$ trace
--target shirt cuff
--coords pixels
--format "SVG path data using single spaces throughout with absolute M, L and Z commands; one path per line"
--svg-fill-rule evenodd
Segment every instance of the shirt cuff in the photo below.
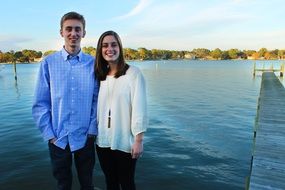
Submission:
M 46 126 L 46 129 L 43 133 L 43 138 L 46 142 L 47 141 L 53 138 L 56 138 L 53 132 L 50 127 L 49 125 L 47 128 Z
M 95 122 L 93 123 L 91 123 L 88 130 L 88 134 L 95 135 L 99 134 L 98 133 L 97 123 L 96 125 Z

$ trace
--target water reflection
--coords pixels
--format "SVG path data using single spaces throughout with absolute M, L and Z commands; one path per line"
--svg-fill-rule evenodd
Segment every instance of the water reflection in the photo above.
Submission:
M 149 127 L 145 140 L 145 152 L 137 167 L 136 179 L 139 189 L 153 189 L 157 190 L 168 189 L 201 189 L 210 190 L 228 189 L 235 190 L 242 189 L 249 169 L 253 128 L 256 111 L 256 101 L 258 97 L 260 86 L 260 76 L 252 82 L 252 62 L 222 61 L 213 62 L 193 61 L 151 61 L 145 62 L 132 63 L 141 68 L 147 82 L 149 102 Z M 33 121 L 31 114 L 32 99 L 38 68 L 37 64 L 27 65 L 17 64 L 17 81 L 13 74 L 13 65 L 7 65 L 5 69 L 0 72 L 0 156 L 0 187 L 7 189 L 14 189 L 29 190 L 39 186 L 44 190 L 51 190 L 55 185 L 51 173 L 47 147 Z M 103 175 L 97 162 L 95 170 L 95 181 L 97 189 L 104 189 L 104 180 Z M 79 183 L 75 181 L 75 188 Z
M 16 76 L 15 79 L 14 85 L 16 94 L 17 101 L 19 99 L 21 95 L 19 89 L 18 85 L 18 81 L 16 80 L 18 80 Z

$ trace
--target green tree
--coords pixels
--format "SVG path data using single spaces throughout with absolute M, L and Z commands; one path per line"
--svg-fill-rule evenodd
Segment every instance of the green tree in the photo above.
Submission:
M 91 46 L 87 47 L 84 47 L 82 48 L 83 52 L 93 56 L 97 55 L 96 54 L 96 48 L 95 48 Z
M 265 48 L 261 48 L 258 52 L 259 58 L 260 58 L 264 57 L 266 52 L 267 52 L 269 51 Z
M 196 48 L 198 49 L 194 49 L 193 48 L 192 53 L 194 53 L 195 56 L 199 58 L 205 58 L 209 56 L 210 54 L 210 50 L 203 48 Z
M 16 61 L 15 57 L 14 56 L 14 51 L 12 50 L 9 52 L 4 53 L 4 54 L 3 58 L 4 62 L 8 63 L 12 63 Z
M 125 59 L 129 60 L 133 60 L 138 59 L 138 51 L 130 48 L 124 48 L 123 50 L 125 58 Z
M 183 52 L 185 51 L 171 51 L 171 55 L 172 53 L 171 58 L 174 59 L 180 59 L 184 58 L 185 53 Z
M 221 59 L 222 55 L 223 52 L 218 48 L 216 48 L 216 49 L 210 52 L 210 54 L 213 58 L 219 60 L 217 59 Z
M 41 58 L 42 56 L 42 52 L 38 51 L 38 52 L 34 50 L 30 50 L 24 49 L 22 52 L 23 56 L 24 56 L 28 57 L 29 61 L 29 62 L 33 62 L 36 58 Z
M 138 53 L 139 59 L 144 60 L 150 59 L 151 57 L 151 51 L 150 51 L 145 48 L 138 48 Z
M 228 54 L 231 60 L 232 59 L 237 59 L 239 56 L 240 51 L 237 49 L 230 49 L 229 51 L 228 49 Z
M 270 56 L 270 59 L 278 59 L 278 49 L 274 49 L 276 50 L 273 50 L 269 52 Z
M 278 50 L 278 58 L 280 59 L 284 59 L 285 57 L 285 50 Z
M 172 55 L 171 51 L 167 50 L 163 50 L 161 51 L 162 53 L 162 59 L 169 60 L 167 59 L 171 59 Z
M 229 52 L 227 51 L 223 51 L 221 58 L 223 60 L 225 60 L 230 59 Z
M 256 54 L 256 51 L 254 50 L 243 50 L 244 58 L 252 57 L 255 52 Z
M 152 54 L 152 59 L 162 59 L 162 51 L 157 49 L 153 49 L 151 50 Z
M 29 62 L 29 57 L 28 57 L 24 55 L 23 54 L 21 51 L 16 51 L 18 52 L 15 52 L 14 56 L 17 62 L 23 63 L 24 62 Z
M 54 50 L 50 50 L 46 51 L 43 55 L 45 57 L 51 54 L 57 52 Z

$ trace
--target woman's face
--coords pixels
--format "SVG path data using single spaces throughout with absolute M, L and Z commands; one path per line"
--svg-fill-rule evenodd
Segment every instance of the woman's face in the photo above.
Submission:
M 102 53 L 103 57 L 107 62 L 114 63 L 118 60 L 120 53 L 119 45 L 115 37 L 111 35 L 110 35 L 103 37 L 102 46 Z

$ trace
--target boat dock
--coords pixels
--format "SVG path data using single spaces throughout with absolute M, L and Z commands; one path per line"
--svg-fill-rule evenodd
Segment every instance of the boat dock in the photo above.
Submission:
M 268 72 L 266 71 L 273 72 L 280 72 L 280 77 L 284 77 L 283 76 L 285 70 L 284 69 L 284 64 L 285 63 L 281 64 L 280 69 L 277 69 L 273 67 L 273 62 L 269 68 L 265 68 L 264 63 L 262 67 L 263 68 L 256 68 L 256 63 L 254 63 L 253 74 L 254 77 L 256 74 L 256 72 Z
M 259 99 L 258 100 L 257 112 L 255 121 L 253 146 L 250 170 L 250 175 L 247 180 L 246 185 L 246 189 L 255 190 L 265 190 L 271 189 L 278 190 L 285 189 L 285 89 L 272 70 L 269 72 L 263 72 Z

